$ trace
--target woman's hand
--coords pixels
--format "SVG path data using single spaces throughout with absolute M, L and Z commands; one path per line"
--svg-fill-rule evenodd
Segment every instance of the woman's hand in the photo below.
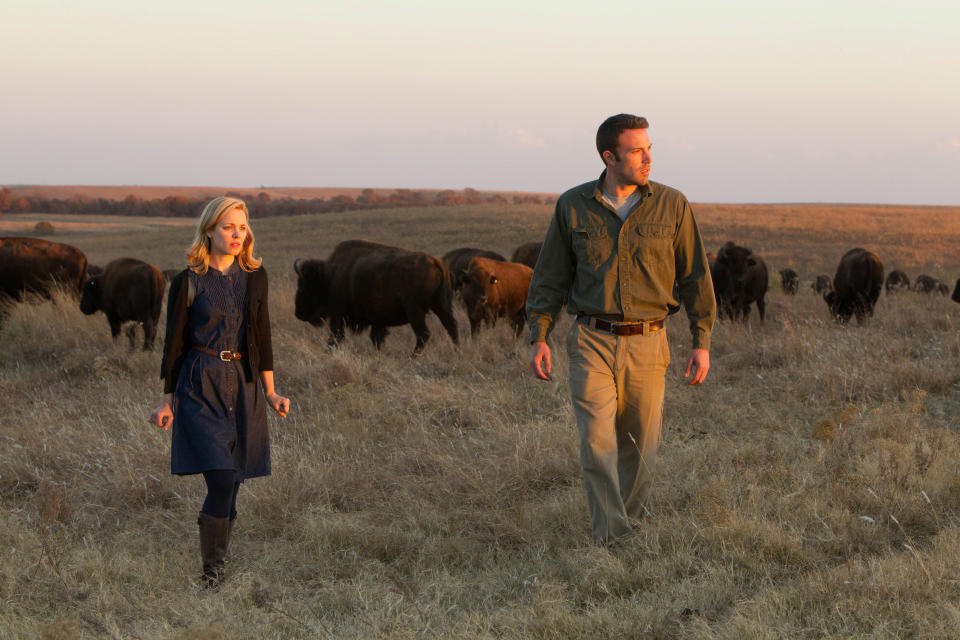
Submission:
M 156 409 L 150 414 L 150 422 L 158 427 L 161 427 L 165 430 L 169 430 L 173 422 L 173 412 L 170 403 L 166 402 L 163 406 Z
M 283 418 L 287 417 L 290 407 L 290 402 L 289 398 L 284 397 L 274 392 L 272 393 L 266 394 L 266 398 L 269 405 Z

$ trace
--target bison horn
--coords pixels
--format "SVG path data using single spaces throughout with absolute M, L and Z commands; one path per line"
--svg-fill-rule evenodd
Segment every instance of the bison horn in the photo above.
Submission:
M 293 268 L 295 272 L 297 275 L 301 275 L 300 266 L 301 261 L 302 263 L 302 259 L 299 259 L 299 258 L 294 261 Z

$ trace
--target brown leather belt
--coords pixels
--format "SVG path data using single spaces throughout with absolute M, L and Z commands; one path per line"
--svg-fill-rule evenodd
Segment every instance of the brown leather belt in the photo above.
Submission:
M 622 322 L 608 321 L 589 316 L 578 316 L 577 321 L 591 328 L 608 332 L 614 335 L 623 336 L 643 335 L 655 332 L 661 330 L 664 326 L 664 319 L 648 322 Z
M 227 362 L 239 360 L 243 357 L 243 353 L 227 350 L 219 351 L 200 345 L 191 345 L 191 349 L 195 350 L 210 356 L 217 357 L 221 360 Z

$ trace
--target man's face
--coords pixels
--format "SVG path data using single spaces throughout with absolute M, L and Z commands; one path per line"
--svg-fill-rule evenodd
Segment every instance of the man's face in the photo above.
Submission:
M 616 152 L 606 151 L 603 156 L 607 167 L 607 174 L 622 185 L 646 185 L 649 181 L 649 176 L 652 159 L 651 154 L 651 144 L 646 129 L 629 129 L 622 132 L 619 137 Z

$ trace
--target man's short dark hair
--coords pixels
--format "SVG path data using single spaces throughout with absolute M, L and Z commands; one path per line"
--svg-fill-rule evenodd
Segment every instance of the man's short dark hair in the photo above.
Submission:
M 616 156 L 616 150 L 620 134 L 625 130 L 636 129 L 645 129 L 649 126 L 646 118 L 628 114 L 619 114 L 607 118 L 600 126 L 597 131 L 596 140 L 597 149 L 602 158 L 604 151 L 609 150 Z

